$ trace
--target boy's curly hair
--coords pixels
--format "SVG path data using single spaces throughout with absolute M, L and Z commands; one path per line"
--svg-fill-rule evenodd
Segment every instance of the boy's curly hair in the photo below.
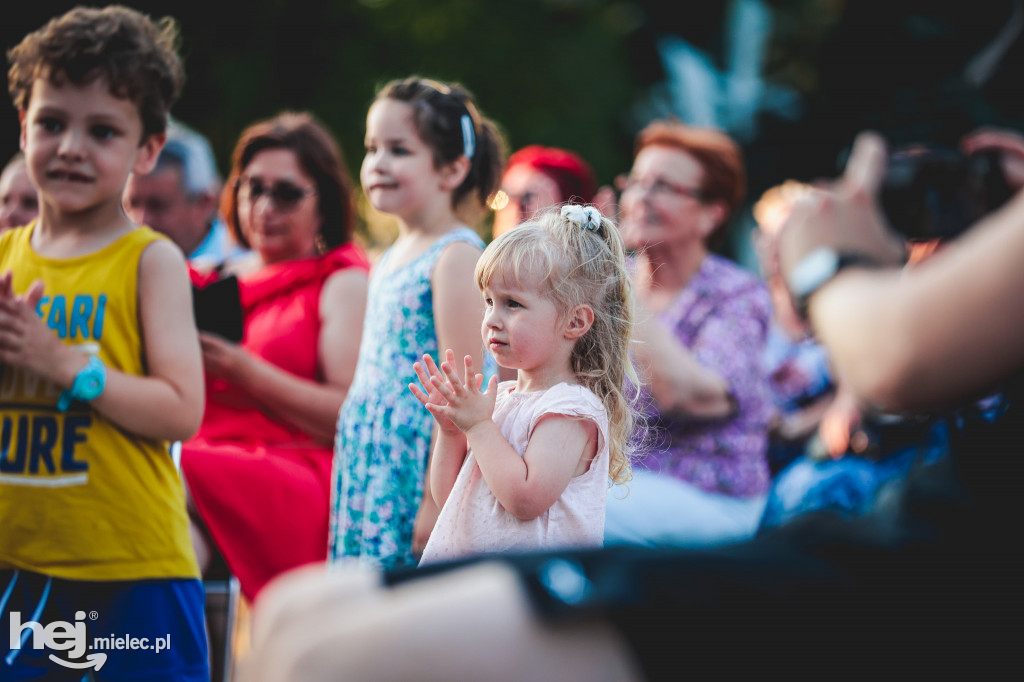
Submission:
M 25 36 L 19 44 L 7 52 L 9 89 L 15 107 L 21 111 L 27 110 L 33 85 L 40 78 L 47 78 L 56 85 L 70 82 L 81 85 L 91 83 L 102 76 L 108 79 L 112 96 L 130 100 L 137 105 L 143 125 L 143 136 L 165 132 L 169 108 L 178 99 L 184 79 L 183 66 L 177 53 L 179 34 L 176 21 L 169 16 L 156 21 L 133 9 L 117 5 L 100 8 L 77 7 L 51 20 L 41 28 Z

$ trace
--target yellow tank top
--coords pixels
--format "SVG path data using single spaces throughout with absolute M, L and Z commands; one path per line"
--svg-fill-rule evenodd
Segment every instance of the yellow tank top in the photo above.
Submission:
M 196 577 L 198 572 L 190 542 L 183 487 L 165 442 L 142 438 L 123 431 L 84 403 L 76 402 L 64 413 L 55 408 L 61 389 L 21 367 L 0 367 L 0 568 L 19 568 L 72 580 L 125 580 Z M 22 295 L 36 278 L 43 280 L 46 288 L 36 311 L 61 340 L 98 356 L 109 368 L 136 375 L 146 374 L 139 325 L 137 287 L 139 261 L 144 248 L 163 236 L 143 226 L 93 254 L 67 259 L 52 259 L 35 254 L 29 243 L 34 224 L 0 234 L 0 272 L 13 271 L 14 292 Z

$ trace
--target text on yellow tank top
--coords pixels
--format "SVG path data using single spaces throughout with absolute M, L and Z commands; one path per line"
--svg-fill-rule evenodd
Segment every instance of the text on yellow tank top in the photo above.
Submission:
M 61 389 L 22 367 L 0 367 L 0 568 L 19 568 L 73 580 L 136 580 L 146 578 L 194 577 L 198 574 L 189 538 L 183 488 L 165 442 L 147 439 L 123 431 L 84 403 L 76 402 L 64 413 L 55 408 Z M 41 279 L 46 287 L 36 312 L 63 342 L 98 356 L 109 368 L 136 375 L 146 374 L 137 296 L 139 261 L 144 248 L 162 236 L 147 227 L 138 228 L 95 253 L 68 259 L 50 259 L 34 253 L 29 242 L 34 224 L 0 234 L 0 273 L 12 270 L 15 294 L 23 294 L 34 280 Z

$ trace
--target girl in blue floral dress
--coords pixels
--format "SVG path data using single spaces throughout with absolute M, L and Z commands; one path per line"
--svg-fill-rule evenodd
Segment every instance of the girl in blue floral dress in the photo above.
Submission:
M 372 206 L 399 219 L 399 236 L 373 267 L 359 358 L 352 385 L 340 412 L 336 437 L 330 543 L 331 558 L 354 557 L 389 568 L 415 564 L 414 554 L 422 550 L 438 512 L 430 494 L 426 474 L 433 420 L 406 386 L 416 380 L 412 366 L 425 352 L 437 358 L 438 347 L 453 348 L 459 357 L 469 354 L 484 363 L 485 355 L 479 331 L 484 309 L 472 275 L 484 242 L 457 217 L 460 211 L 475 202 L 481 205 L 499 183 L 504 145 L 494 124 L 479 115 L 471 95 L 462 87 L 414 77 L 390 83 L 379 92 L 367 115 L 366 153 L 361 170 L 361 184 Z

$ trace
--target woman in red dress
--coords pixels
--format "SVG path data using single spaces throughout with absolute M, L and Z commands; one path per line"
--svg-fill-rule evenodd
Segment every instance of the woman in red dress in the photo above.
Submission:
M 182 446 L 182 469 L 191 499 L 201 521 L 193 526 L 193 538 L 200 564 L 208 566 L 213 555 L 210 539 L 251 600 L 272 577 L 297 565 L 325 560 L 333 438 L 338 411 L 347 393 L 358 355 L 365 305 L 368 262 L 362 250 L 351 241 L 353 224 L 352 184 L 335 140 L 308 114 L 287 113 L 249 127 L 238 142 L 222 200 L 223 215 L 239 243 L 252 250 L 251 258 L 209 275 L 193 275 L 199 287 L 232 273 L 237 276 L 245 337 L 239 345 L 211 333 L 200 333 L 207 384 L 207 406 L 199 433 Z

